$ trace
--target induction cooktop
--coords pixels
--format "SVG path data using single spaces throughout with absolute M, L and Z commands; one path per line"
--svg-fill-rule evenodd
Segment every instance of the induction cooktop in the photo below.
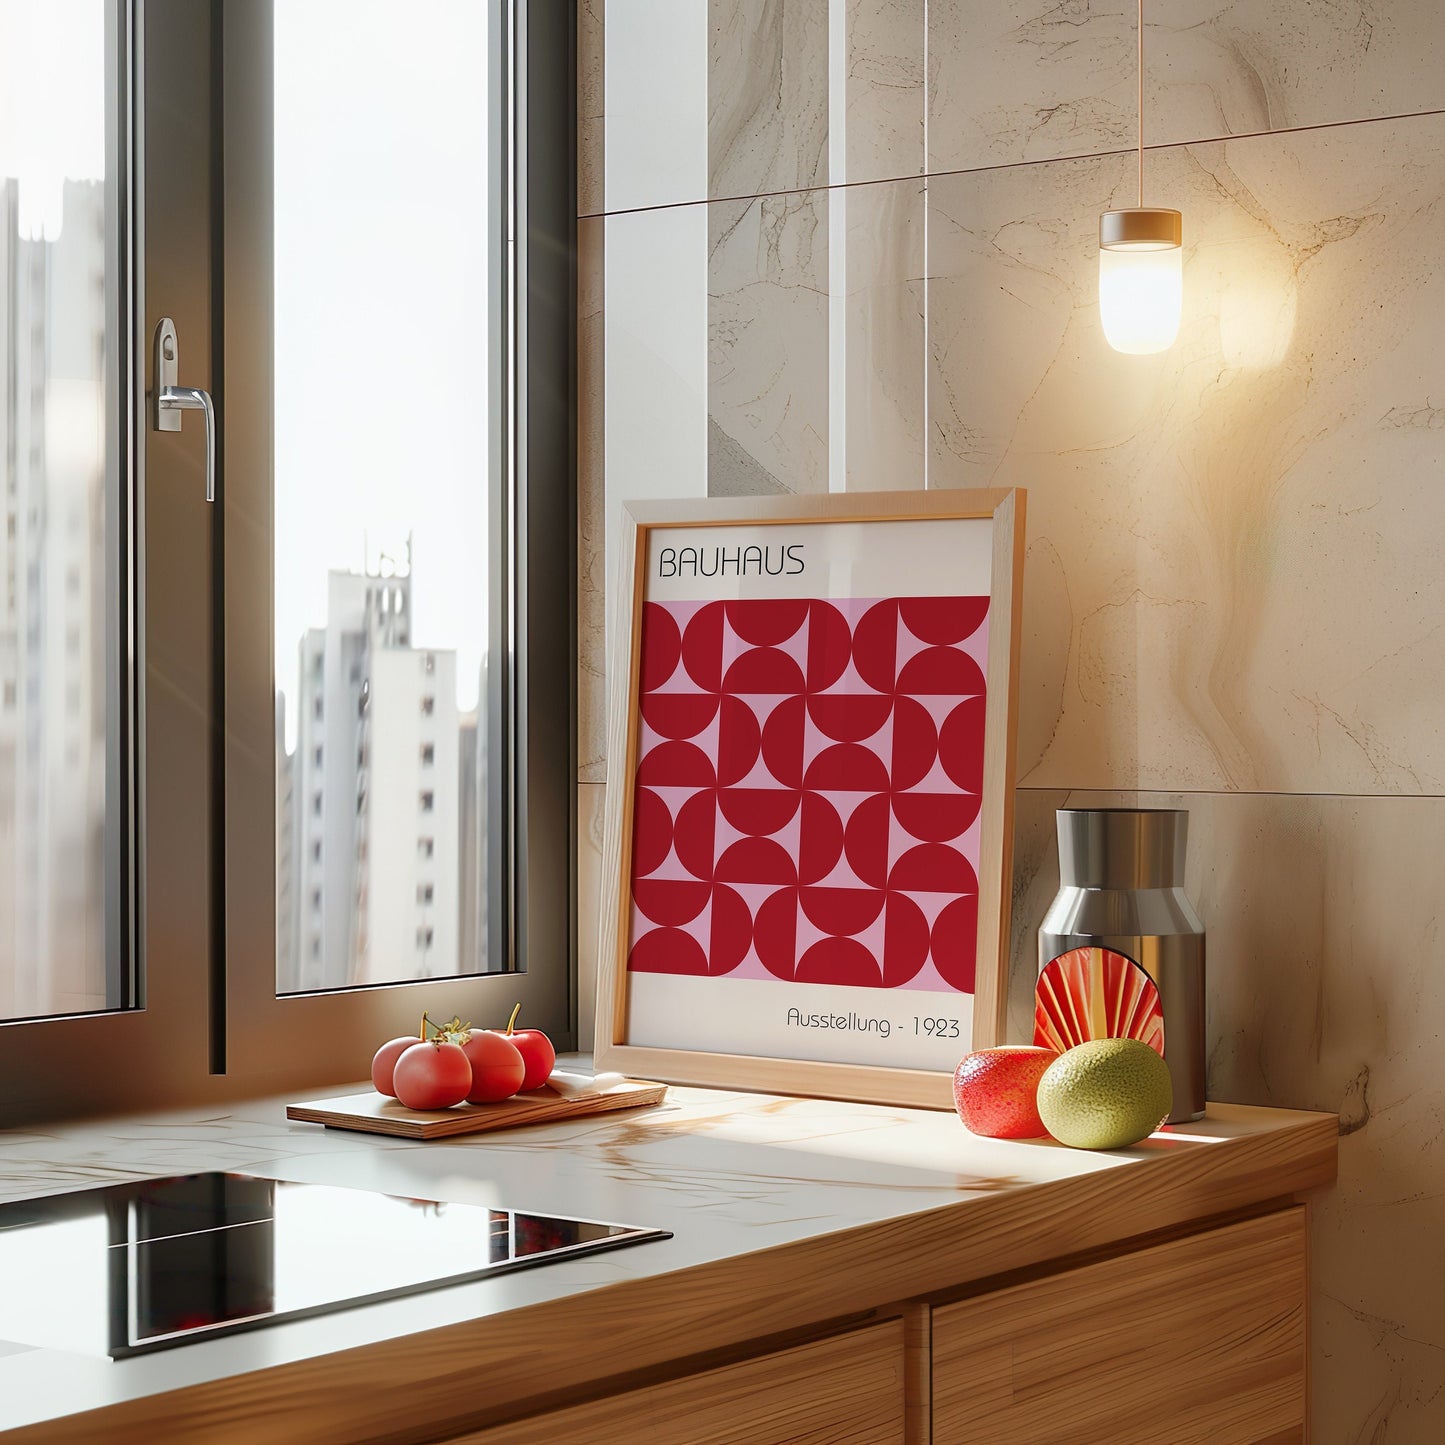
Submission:
M 671 1236 L 668 1231 L 222 1172 L 207 1172 L 127 1183 L 0 1205 L 0 1340 L 122 1357 L 612 1249 Z

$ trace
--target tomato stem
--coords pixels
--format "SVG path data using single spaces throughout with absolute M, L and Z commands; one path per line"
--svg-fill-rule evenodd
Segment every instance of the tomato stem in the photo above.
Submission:
M 520 1001 L 514 1008 L 508 1023 L 506 1032 L 510 1035 L 514 1031 L 514 1027 L 522 1006 Z
M 421 1020 L 421 1024 L 419 1034 L 419 1038 L 425 1042 L 427 1035 L 427 1026 L 429 1022 L 428 1013 L 424 1010 Z

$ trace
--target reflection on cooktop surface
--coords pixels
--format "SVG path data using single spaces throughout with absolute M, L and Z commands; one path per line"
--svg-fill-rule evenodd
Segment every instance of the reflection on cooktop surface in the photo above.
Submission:
M 124 1357 L 147 1351 L 653 1239 L 670 1238 L 665 1231 L 216 1172 L 140 1181 L 0 1206 L 0 1338 L 32 1345 Z

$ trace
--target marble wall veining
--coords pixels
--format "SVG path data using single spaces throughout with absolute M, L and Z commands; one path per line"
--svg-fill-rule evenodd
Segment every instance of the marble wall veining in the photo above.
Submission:
M 1432 700 L 1445 694 L 1445 589 L 1433 526 L 1442 478 L 1438 436 L 1430 427 L 1445 303 L 1445 240 L 1435 221 L 1445 200 L 1445 115 L 1168 148 L 1152 167 L 1187 217 L 1186 309 L 1179 342 L 1160 357 L 1124 358 L 1099 343 L 1094 217 L 1129 187 L 1127 157 L 1106 156 L 941 177 L 929 183 L 931 485 L 1019 484 L 1030 491 L 1024 689 L 1032 701 L 1021 732 L 1019 778 L 1028 785 L 1438 794 L 1445 786 L 1445 738 Z
M 828 51 L 829 39 L 829 0 L 708 0 L 709 46 L 707 81 L 708 198 L 747 196 L 824 185 L 829 181 Z
M 590 1 L 582 18 L 583 97 L 605 94 L 604 114 L 584 103 L 579 203 L 596 273 L 583 298 L 581 914 L 595 918 L 603 745 L 605 542 L 627 497 L 1019 484 L 1029 489 L 1010 1004 L 1013 1033 L 1027 1036 L 1036 928 L 1057 881 L 1052 812 L 1065 801 L 1188 807 L 1191 817 L 1190 888 L 1210 931 L 1210 1097 L 1339 1112 L 1341 1180 L 1313 1205 L 1315 1440 L 1388 1445 L 1445 1439 L 1445 1082 L 1436 1062 L 1445 1028 L 1439 861 L 1445 854 L 1445 573 L 1437 562 L 1445 515 L 1445 241 L 1445 10 L 1426 0 L 1148 0 L 1147 198 L 1185 212 L 1185 311 L 1178 343 L 1161 357 L 1120 357 L 1101 339 L 1096 298 L 1098 212 L 1133 200 L 1133 0 L 665 0 Z

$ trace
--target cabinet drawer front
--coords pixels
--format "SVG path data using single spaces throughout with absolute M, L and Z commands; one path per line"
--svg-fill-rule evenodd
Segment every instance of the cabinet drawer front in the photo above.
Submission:
M 1303 1430 L 1306 1414 L 1306 1334 L 1307 1310 L 1305 1210 L 1296 1207 L 938 1308 L 933 1313 L 932 1418 L 936 1445 L 1106 1442 L 1110 1445 L 1189 1445 L 1246 1445 Z
M 903 1323 L 895 1320 L 467 1435 L 452 1445 L 552 1445 L 566 1440 L 601 1445 L 731 1445 L 902 1445 L 904 1412 Z

